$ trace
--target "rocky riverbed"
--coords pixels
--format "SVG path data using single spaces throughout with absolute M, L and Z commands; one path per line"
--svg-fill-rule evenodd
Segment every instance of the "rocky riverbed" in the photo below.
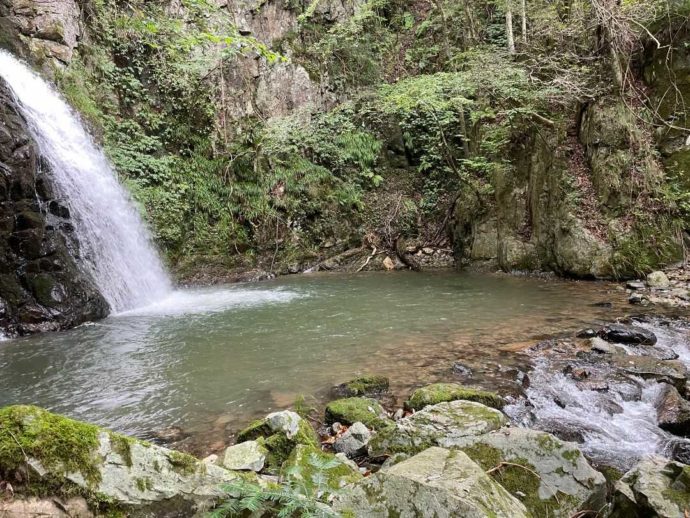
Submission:
M 39 512 L 49 516 L 92 516 L 110 512 L 130 516 L 187 516 L 205 514 L 217 506 L 222 517 L 251 504 L 263 508 L 292 505 L 328 516 L 583 516 L 656 516 L 685 518 L 690 510 L 690 405 L 687 388 L 690 356 L 690 321 L 640 316 L 540 342 L 528 349 L 534 366 L 514 374 L 515 389 L 503 396 L 460 383 L 438 383 L 418 388 L 400 405 L 395 405 L 385 376 L 367 376 L 333 387 L 332 399 L 321 416 L 304 409 L 279 411 L 254 422 L 237 435 L 237 444 L 203 460 L 52 414 L 35 407 L 17 406 L 0 409 L 0 471 L 3 495 L 0 511 L 14 515 Z

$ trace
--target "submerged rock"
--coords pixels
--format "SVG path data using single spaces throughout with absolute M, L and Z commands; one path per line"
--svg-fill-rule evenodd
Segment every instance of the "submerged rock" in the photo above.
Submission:
M 645 379 L 652 379 L 667 382 L 676 387 L 679 391 L 684 389 L 687 379 L 687 368 L 681 361 L 675 360 L 660 360 L 656 358 L 647 356 L 619 355 L 613 355 L 611 358 L 611 365 L 616 368 L 633 375 L 639 376 Z
M 310 425 L 294 412 L 287 410 L 270 414 L 265 418 L 254 422 L 238 434 L 238 443 L 255 440 L 267 450 L 265 469 L 272 473 L 277 473 L 294 448 L 300 444 L 316 447 L 319 443 L 318 437 Z
M 364 376 L 356 378 L 346 383 L 338 385 L 333 388 L 334 395 L 341 398 L 350 397 L 357 397 L 361 396 L 372 397 L 380 395 L 388 392 L 389 386 L 389 379 L 383 376 L 371 375 L 373 376 Z
M 111 432 L 95 426 L 68 419 L 32 406 L 13 406 L 0 409 L 0 478 L 13 482 L 15 490 L 45 496 L 81 494 L 107 509 L 109 505 L 127 509 L 144 509 L 156 516 L 157 509 L 167 509 L 174 500 L 178 512 L 192 514 L 197 510 L 213 504 L 221 495 L 221 486 L 235 480 L 238 475 L 221 467 L 207 464 L 191 456 Z M 27 468 L 31 474 L 25 476 Z
M 382 470 L 350 488 L 334 504 L 335 509 L 345 515 L 376 517 L 404 516 L 424 518 L 456 516 L 466 518 L 482 518 L 486 517 L 519 518 L 529 516 L 524 506 L 490 477 L 463 452 L 432 447 L 391 467 Z
M 671 518 L 683 518 L 690 515 L 690 466 L 659 457 L 652 457 L 642 461 L 624 475 L 622 479 L 616 484 L 612 511 L 610 515 L 613 518 L 644 518 L 648 517 Z
M 352 458 L 366 453 L 366 447 L 371 437 L 371 433 L 364 424 L 360 422 L 356 422 L 341 436 L 337 438 L 334 444 L 335 451 L 339 453 L 343 453 L 348 457 Z
M 457 400 L 427 407 L 420 411 L 396 422 L 394 426 L 390 426 L 378 432 L 369 442 L 369 453 L 373 458 L 400 452 L 413 454 L 435 445 L 447 448 L 456 446 L 461 443 L 464 437 L 482 434 L 498 429 L 508 423 L 504 414 L 497 410 L 475 402 Z
M 386 412 L 378 401 L 368 398 L 353 397 L 349 398 L 339 399 L 331 402 L 326 406 L 325 413 L 326 423 L 330 424 L 337 422 L 350 425 L 355 423 L 360 422 L 370 428 L 379 429 L 389 426 L 392 422 L 387 416 Z
M 600 337 L 610 342 L 629 344 L 635 344 L 654 345 L 657 341 L 656 335 L 652 332 L 646 329 L 636 326 L 620 324 L 610 324 L 602 328 L 598 333 Z
M 656 402 L 657 414 L 657 419 L 659 427 L 677 435 L 681 435 L 686 436 L 690 435 L 690 403 L 683 398 L 674 386 L 667 384 L 662 384 L 663 386 Z
M 420 410 L 427 406 L 449 401 L 460 400 L 474 401 L 493 408 L 502 409 L 505 403 L 503 399 L 495 393 L 467 387 L 454 383 L 436 383 L 418 389 L 414 391 L 406 403 L 407 407 L 414 410 Z
M 225 451 L 219 463 L 223 467 L 227 469 L 259 472 L 263 469 L 268 451 L 266 448 L 256 441 L 247 441 L 228 447 Z
M 485 470 L 489 471 L 496 480 L 524 504 L 532 516 L 539 517 L 544 516 L 569 518 L 581 510 L 599 511 L 605 503 L 606 483 L 604 476 L 592 468 L 575 444 L 562 441 L 548 433 L 522 428 L 508 428 L 479 436 L 467 437 L 460 442 L 459 447 Z

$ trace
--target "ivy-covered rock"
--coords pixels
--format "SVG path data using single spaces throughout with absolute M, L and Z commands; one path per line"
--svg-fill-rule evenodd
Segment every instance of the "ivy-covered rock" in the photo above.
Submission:
M 348 484 L 356 482 L 363 477 L 347 460 L 326 452 L 312 446 L 298 445 L 294 449 L 284 465 L 281 474 L 284 479 L 295 479 L 307 484 L 315 484 L 314 477 L 317 473 L 325 477 L 324 484 L 329 490 L 336 491 Z
M 338 397 L 374 397 L 388 392 L 389 386 L 389 378 L 382 376 L 372 375 L 370 376 L 362 376 L 336 386 L 333 389 L 333 393 Z
M 477 402 L 490 407 L 495 408 L 500 410 L 505 404 L 504 399 L 495 393 L 467 387 L 454 383 L 436 383 L 418 389 L 413 392 L 405 404 L 409 408 L 413 410 L 420 410 L 429 405 L 434 405 L 439 403 L 457 400 L 464 400 Z
M 360 421 L 369 428 L 378 429 L 384 428 L 392 424 L 381 404 L 374 399 L 353 397 L 349 398 L 340 399 L 330 402 L 326 407 L 325 412 L 326 424 L 332 424 L 336 422 L 350 425 Z
M 487 433 L 498 429 L 507 424 L 508 420 L 504 414 L 497 410 L 474 402 L 459 400 L 426 407 L 422 410 L 398 421 L 394 425 L 381 430 L 370 440 L 368 449 L 371 457 L 379 457 L 399 452 L 413 454 L 432 446 L 450 448 L 462 443 L 463 438 Z
M 255 441 L 267 451 L 265 469 L 272 473 L 277 473 L 294 448 L 299 444 L 318 447 L 319 439 L 312 427 L 296 413 L 287 410 L 269 414 L 266 418 L 255 421 L 238 434 L 238 443 L 249 441 Z
M 153 513 L 175 501 L 178 508 L 189 513 L 213 503 L 221 494 L 221 486 L 236 479 L 237 475 L 218 466 L 204 464 L 194 457 L 111 432 L 96 426 L 72 420 L 32 406 L 12 406 L 0 409 L 0 477 L 11 482 L 17 492 L 44 496 L 80 494 L 102 506 L 129 509 L 145 508 Z M 29 477 L 21 474 L 29 469 Z
M 651 457 L 642 461 L 625 474 L 621 480 L 616 483 L 611 518 L 639 518 L 648 517 L 671 518 L 683 518 L 690 514 L 690 466 L 659 457 Z
M 423 518 L 456 516 L 466 518 L 483 518 L 487 517 L 518 518 L 529 516 L 524 506 L 489 476 L 462 451 L 432 447 L 391 467 L 382 470 L 350 488 L 335 502 L 334 507 L 344 515 L 374 517 L 406 516 Z
M 459 442 L 458 446 L 506 489 L 524 504 L 532 516 L 539 517 L 545 516 L 569 518 L 581 510 L 600 510 L 605 502 L 606 482 L 603 475 L 592 468 L 575 444 L 562 441 L 548 433 L 522 428 L 508 428 L 479 436 L 467 437 Z

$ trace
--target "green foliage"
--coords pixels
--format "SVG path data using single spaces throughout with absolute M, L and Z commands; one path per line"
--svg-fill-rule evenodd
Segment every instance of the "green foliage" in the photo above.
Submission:
M 308 468 L 296 464 L 290 468 L 290 472 L 281 486 L 272 484 L 264 486 L 241 479 L 223 488 L 229 498 L 209 515 L 213 518 L 220 518 L 240 515 L 244 512 L 250 512 L 260 516 L 267 515 L 281 517 L 334 517 L 339 516 L 327 504 L 328 499 L 336 495 L 338 491 L 329 485 L 329 472 L 342 466 L 340 460 L 312 453 L 309 457 Z M 306 469 L 310 472 L 310 476 L 303 476 Z

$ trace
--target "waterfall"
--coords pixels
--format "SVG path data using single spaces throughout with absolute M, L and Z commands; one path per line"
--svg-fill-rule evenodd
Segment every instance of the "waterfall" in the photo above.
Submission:
M 171 283 L 152 243 L 148 232 L 127 192 L 119 183 L 111 165 L 82 125 L 77 115 L 53 88 L 27 66 L 5 51 L 0 50 L 0 77 L 5 80 L 13 94 L 44 160 L 49 164 L 51 183 L 56 195 L 69 209 L 80 251 L 78 260 L 80 265 L 92 278 L 114 312 L 119 312 L 156 302 L 171 291 Z

